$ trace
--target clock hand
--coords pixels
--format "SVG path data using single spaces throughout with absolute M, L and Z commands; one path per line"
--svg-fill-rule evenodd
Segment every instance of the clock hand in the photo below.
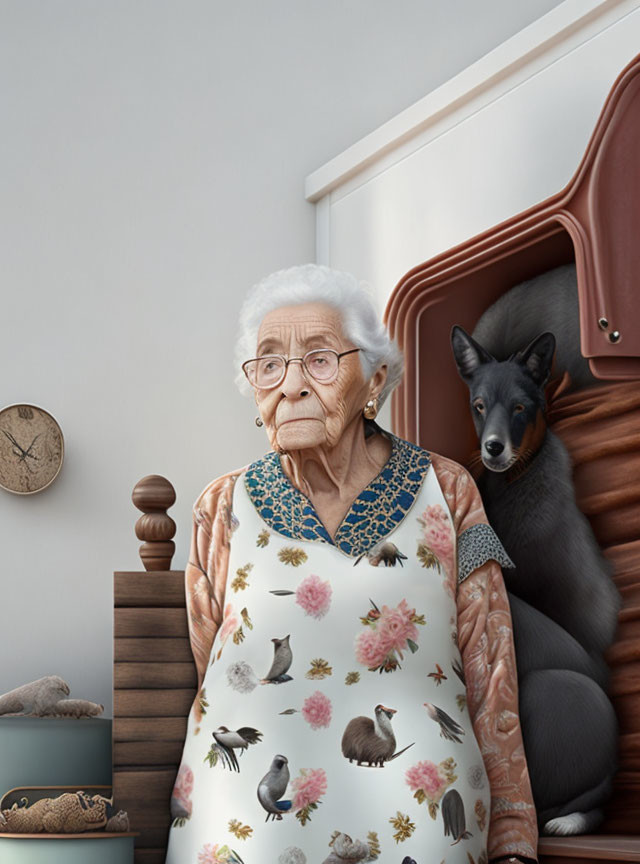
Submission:
M 3 429 L 2 431 L 5 435 L 15 447 L 17 447 L 19 451 L 23 454 L 27 453 L 18 443 L 12 434 Z M 16 453 L 15 455 L 21 455 Z M 23 458 L 25 457 L 20 457 Z
M 36 440 L 40 437 L 40 433 L 38 433 L 34 438 L 30 445 L 29 446 L 26 451 L 22 451 L 24 452 L 25 459 L 28 456 L 33 459 L 38 460 L 38 457 L 37 457 L 30 452 L 34 445 Z

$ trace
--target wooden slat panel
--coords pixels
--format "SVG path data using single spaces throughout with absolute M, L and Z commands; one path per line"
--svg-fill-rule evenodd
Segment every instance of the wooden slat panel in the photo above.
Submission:
M 606 659 L 610 666 L 617 666 L 634 662 L 640 660 L 640 640 L 636 634 L 635 638 L 625 639 L 618 639 L 615 644 L 610 647 L 606 653 Z M 633 622 L 637 626 L 637 622 Z
M 144 827 L 161 827 L 166 824 L 170 816 L 170 798 L 177 773 L 175 769 L 163 769 L 165 770 L 115 771 L 113 776 L 114 792 L 114 799 L 118 807 L 130 812 L 135 812 Z M 139 830 L 133 823 L 132 830 Z
M 142 717 L 138 718 L 116 718 L 113 723 L 113 742 L 152 741 L 177 741 L 184 742 L 187 729 L 187 717 L 156 718 Z
M 184 745 L 183 741 L 158 741 L 154 742 L 144 741 L 136 741 L 132 742 L 116 742 L 113 746 L 113 762 L 114 766 L 140 767 L 147 766 L 165 767 L 172 766 L 178 767 L 181 759 Z
M 163 661 L 176 662 L 194 662 L 189 639 L 181 638 L 169 638 L 148 637 L 144 638 L 115 638 L 114 643 L 114 662 L 159 662 Z
M 114 687 L 121 689 L 153 689 L 157 688 L 168 689 L 176 688 L 183 689 L 194 688 L 197 684 L 196 670 L 192 661 L 187 663 L 116 663 L 114 667 Z
M 187 717 L 195 698 L 196 688 L 186 689 L 147 690 L 130 689 L 114 690 L 114 718 L 123 717 Z
M 140 831 L 140 835 L 136 840 L 136 848 L 142 849 L 146 847 L 154 849 L 164 846 L 165 850 L 164 854 L 166 855 L 166 849 L 168 842 L 168 837 L 170 826 L 170 818 L 168 817 L 165 825 L 154 827 L 144 828 Z M 164 864 L 165 859 L 163 857 L 162 864 Z
M 619 729 L 621 734 L 636 733 L 638 726 L 638 719 L 640 716 L 640 692 L 615 697 L 612 701 L 619 721 Z
M 184 571 L 151 571 L 147 572 L 114 572 L 114 606 L 119 607 L 185 607 Z
M 115 608 L 114 613 L 114 637 L 179 637 L 188 638 L 188 628 L 186 610 L 178 608 Z
M 155 849 L 156 848 L 142 849 L 136 847 L 134 855 L 134 864 L 165 864 L 166 856 L 166 847 Z
M 632 694 L 640 694 L 640 662 L 630 662 L 621 666 L 615 667 L 612 670 L 609 692 L 610 697 L 613 697 Z

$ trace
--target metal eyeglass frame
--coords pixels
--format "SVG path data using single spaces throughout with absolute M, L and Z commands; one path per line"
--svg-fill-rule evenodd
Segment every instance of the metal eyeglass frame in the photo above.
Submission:
M 296 361 L 301 362 L 302 370 L 313 380 L 322 384 L 328 384 L 333 382 L 337 376 L 339 369 L 339 363 L 341 358 L 345 356 L 363 350 L 359 348 L 350 349 L 340 353 L 330 348 L 322 348 L 309 351 L 302 357 L 296 357 L 287 359 L 284 355 L 278 354 L 270 354 L 248 360 L 242 364 L 243 371 L 249 382 L 254 389 L 265 390 L 272 389 L 280 385 L 286 376 L 288 365 L 292 362 Z M 281 360 L 284 364 L 281 377 L 274 383 L 264 387 L 259 386 L 251 381 L 246 367 L 250 364 L 258 360 L 264 360 L 270 358 L 276 358 Z M 313 354 L 331 352 L 337 357 L 337 365 L 335 374 L 329 379 L 324 380 L 316 378 L 308 368 L 305 362 L 306 358 Z

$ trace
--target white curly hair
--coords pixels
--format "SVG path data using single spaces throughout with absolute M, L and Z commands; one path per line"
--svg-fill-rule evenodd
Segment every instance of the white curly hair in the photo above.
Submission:
M 380 366 L 387 365 L 387 379 L 378 400 L 380 406 L 402 379 L 404 362 L 402 354 L 395 341 L 391 340 L 378 314 L 368 286 L 349 273 L 331 269 L 322 265 L 306 264 L 280 270 L 262 279 L 250 289 L 241 309 L 235 356 L 237 372 L 236 381 L 242 393 L 251 393 L 252 389 L 241 368 L 243 362 L 255 356 L 259 327 L 266 314 L 275 309 L 285 306 L 309 303 L 325 303 L 340 311 L 344 334 L 360 350 L 359 355 L 365 379 L 369 379 Z

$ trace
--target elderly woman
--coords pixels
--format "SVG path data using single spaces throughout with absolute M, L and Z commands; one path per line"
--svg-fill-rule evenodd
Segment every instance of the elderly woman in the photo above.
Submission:
M 380 323 L 366 291 L 349 275 L 310 265 L 277 272 L 256 285 L 243 305 L 239 349 L 244 382 L 251 389 L 272 450 L 249 467 L 212 481 L 196 501 L 191 553 L 186 572 L 189 626 L 200 690 L 191 709 L 181 766 L 173 793 L 168 863 L 316 864 L 380 859 L 385 864 L 535 861 L 538 830 L 518 717 L 517 683 L 509 608 L 500 566 L 512 563 L 488 523 L 475 484 L 462 466 L 381 430 L 373 418 L 401 376 L 402 358 Z

